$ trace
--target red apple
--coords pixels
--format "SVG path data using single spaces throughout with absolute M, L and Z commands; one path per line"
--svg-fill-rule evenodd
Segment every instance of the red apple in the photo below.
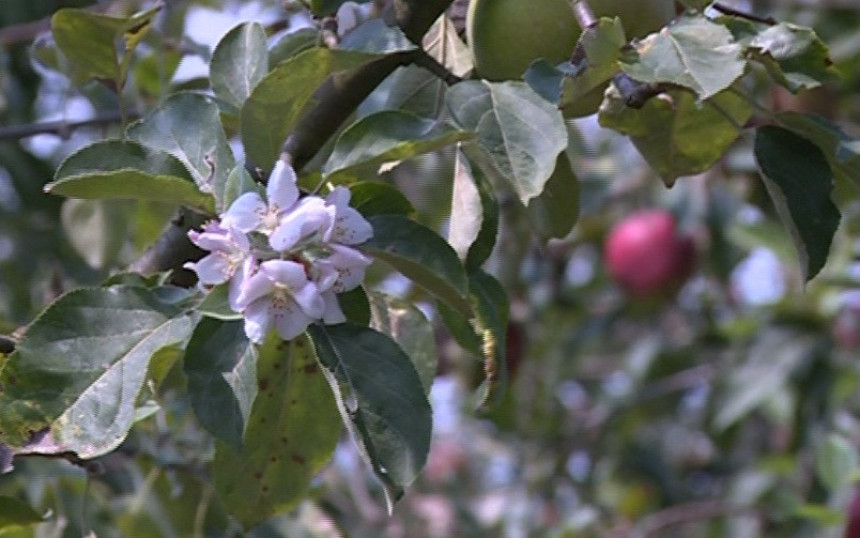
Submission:
M 632 214 L 614 227 L 607 238 L 604 248 L 604 254 L 610 275 L 619 286 L 632 297 L 641 298 L 666 297 L 679 289 L 692 272 L 695 264 L 695 247 L 692 239 L 679 233 L 673 215 L 663 210 L 644 210 Z

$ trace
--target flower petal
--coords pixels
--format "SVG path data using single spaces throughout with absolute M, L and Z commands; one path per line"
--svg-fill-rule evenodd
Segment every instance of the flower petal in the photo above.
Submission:
M 195 263 L 186 263 L 185 267 L 196 272 L 200 283 L 207 285 L 216 285 L 226 282 L 230 276 L 230 264 L 227 257 L 218 253 L 214 253 L 206 256 Z
M 321 198 L 314 196 L 309 196 L 302 199 L 295 208 L 284 215 L 278 226 L 272 233 L 270 237 L 270 245 L 277 251 L 284 252 L 293 248 L 302 241 L 311 238 L 317 233 L 321 238 L 325 231 L 331 224 L 333 215 Z
M 372 238 L 373 230 L 367 220 L 356 210 L 348 205 L 351 195 L 350 191 L 346 187 L 338 186 L 326 197 L 326 203 L 335 209 L 335 220 L 326 239 L 332 241 L 349 245 L 362 243 Z
M 296 303 L 300 306 L 305 313 L 313 319 L 318 319 L 322 317 L 324 312 L 325 304 L 321 296 L 317 287 L 311 282 L 307 282 L 305 286 L 292 290 L 292 297 Z
M 275 283 L 266 275 L 259 271 L 245 279 L 240 289 L 231 306 L 231 308 L 235 307 L 239 311 L 247 310 L 250 306 L 250 304 L 271 293 L 275 288 Z
M 242 263 L 229 282 L 228 291 L 228 302 L 231 309 L 240 313 L 243 309 L 243 305 L 239 302 L 239 298 L 246 286 L 247 280 L 253 275 L 256 268 L 256 261 L 252 258 L 248 257 Z
M 294 261 L 275 259 L 263 262 L 260 266 L 260 272 L 273 281 L 273 282 L 292 290 L 301 288 L 308 283 L 308 278 L 303 265 Z
M 342 323 L 347 320 L 341 308 L 336 295 L 334 291 L 329 290 L 323 293 L 322 295 L 325 305 L 324 311 L 322 317 L 324 323 L 328 325 Z
M 260 344 L 264 341 L 272 320 L 270 314 L 271 300 L 267 298 L 263 298 L 253 302 L 245 309 L 244 316 L 245 320 L 244 325 L 244 329 L 247 337 L 254 343 Z
M 298 304 L 292 301 L 279 302 L 273 304 L 270 310 L 270 314 L 273 322 L 280 337 L 285 340 L 291 340 L 304 332 L 313 319 L 302 311 Z
M 342 292 L 349 291 L 360 285 L 364 278 L 366 268 L 372 263 L 372 259 L 353 248 L 335 244 L 331 245 L 332 253 L 327 260 L 337 271 L 339 275 L 337 281 L 332 285 L 332 289 L 337 292 Z
M 298 200 L 299 192 L 297 185 L 297 177 L 294 170 L 290 165 L 279 159 L 276 163 L 269 177 L 266 190 L 269 206 L 275 205 L 282 211 L 286 211 Z
M 222 216 L 221 224 L 225 227 L 233 227 L 242 232 L 249 232 L 255 230 L 260 223 L 261 216 L 266 210 L 266 205 L 257 192 L 246 192 L 236 199 Z

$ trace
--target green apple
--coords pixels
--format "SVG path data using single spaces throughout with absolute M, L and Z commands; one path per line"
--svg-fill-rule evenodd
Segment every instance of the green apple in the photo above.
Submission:
M 478 75 L 489 80 L 497 81 L 519 79 L 534 60 L 543 58 L 552 64 L 558 64 L 570 58 L 580 34 L 580 29 L 567 0 L 471 0 L 467 17 L 467 37 Z M 590 4 L 597 16 L 620 16 L 628 38 L 643 36 L 663 26 L 674 16 L 674 1 L 667 0 L 591 0 Z

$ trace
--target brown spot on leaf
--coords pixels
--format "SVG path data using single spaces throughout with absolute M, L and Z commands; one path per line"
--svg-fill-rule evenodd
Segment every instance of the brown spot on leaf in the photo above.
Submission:
M 318 370 L 318 366 L 315 364 L 309 364 L 302 368 L 302 372 L 308 375 L 315 374 Z
M 305 458 L 301 456 L 296 454 L 291 454 L 291 459 L 295 462 L 300 465 L 306 465 L 306 460 Z
M 262 479 L 262 475 L 263 476 L 261 472 L 258 472 L 254 473 L 253 477 L 258 480 Z
M 258 387 L 260 391 L 265 391 L 268 387 L 268 379 L 266 378 L 261 378 L 258 383 Z

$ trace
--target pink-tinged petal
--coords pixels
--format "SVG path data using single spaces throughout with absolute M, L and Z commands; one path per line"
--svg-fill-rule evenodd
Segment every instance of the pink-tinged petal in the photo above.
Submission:
M 200 283 L 207 285 L 216 285 L 226 282 L 230 275 L 230 264 L 228 258 L 220 254 L 210 254 L 193 264 L 186 264 L 186 268 L 191 269 L 196 272 Z
M 354 245 L 363 243 L 371 238 L 373 234 L 373 229 L 367 220 L 356 210 L 350 207 L 346 207 L 339 211 L 331 233 L 331 240 L 340 243 L 348 245 Z
M 238 230 L 234 228 L 229 228 L 229 234 L 231 239 L 234 243 L 234 246 L 240 251 L 246 253 L 250 253 L 250 243 L 248 237 L 245 233 Z
M 312 279 L 319 291 L 323 292 L 329 290 L 335 283 L 339 277 L 339 273 L 331 263 L 325 259 L 321 259 L 313 261 L 313 277 Z
M 313 322 L 313 318 L 304 313 L 300 307 L 292 301 L 279 301 L 274 303 L 270 311 L 271 316 L 277 331 L 280 337 L 285 340 L 291 340 L 304 332 L 309 324 Z
M 327 260 L 337 271 L 339 275 L 337 281 L 333 284 L 332 289 L 338 293 L 342 292 L 349 291 L 360 285 L 364 278 L 366 268 L 372 263 L 372 259 L 366 256 L 357 250 L 349 247 L 334 244 L 336 245 L 331 245 L 332 253 Z
M 260 266 L 260 272 L 276 283 L 291 290 L 300 288 L 308 283 L 308 278 L 303 265 L 294 261 L 274 259 L 263 262 Z
M 349 189 L 343 186 L 336 186 L 326 198 L 326 203 L 329 205 L 335 206 L 338 210 L 344 207 L 348 206 L 351 197 L 351 193 Z
M 271 313 L 270 315 L 271 299 L 265 298 L 253 302 L 247 306 L 244 312 L 244 329 L 247 337 L 253 342 L 259 344 L 263 343 L 271 323 Z
M 297 178 L 294 169 L 282 160 L 278 160 L 268 179 L 266 190 L 269 206 L 276 205 L 282 211 L 286 211 L 298 200 L 299 192 L 297 185 Z
M 267 276 L 261 272 L 257 272 L 245 280 L 231 307 L 235 306 L 238 311 L 242 311 L 248 309 L 250 304 L 272 293 L 276 286 L 274 282 Z
M 325 308 L 322 317 L 323 322 L 328 325 L 342 323 L 346 321 L 346 318 L 341 308 L 336 295 L 333 291 L 328 291 L 321 294 L 325 304 Z
M 244 260 L 239 268 L 230 280 L 228 290 L 228 302 L 231 309 L 237 312 L 242 312 L 242 306 L 239 299 L 248 279 L 252 276 L 256 267 L 256 263 L 254 259 L 249 257 Z
M 316 286 L 312 282 L 308 282 L 303 287 L 291 290 L 291 294 L 293 299 L 302 309 L 305 313 L 313 319 L 318 319 L 322 317 L 325 306 L 324 302 Z
M 189 236 L 192 242 L 202 249 L 212 251 L 219 251 L 226 252 L 232 250 L 234 243 L 225 230 L 225 232 L 220 234 L 216 233 L 202 233 L 198 234 L 194 237 Z
M 310 196 L 301 200 L 296 207 L 284 215 L 270 237 L 270 244 L 274 250 L 282 252 L 292 249 L 302 241 L 317 235 L 321 237 L 332 221 L 333 216 L 320 197 Z
M 261 220 L 261 216 L 266 210 L 266 205 L 261 198 L 256 192 L 246 192 L 236 199 L 222 216 L 222 226 L 227 227 L 232 227 L 242 232 L 249 232 L 255 230 L 258 226 Z

